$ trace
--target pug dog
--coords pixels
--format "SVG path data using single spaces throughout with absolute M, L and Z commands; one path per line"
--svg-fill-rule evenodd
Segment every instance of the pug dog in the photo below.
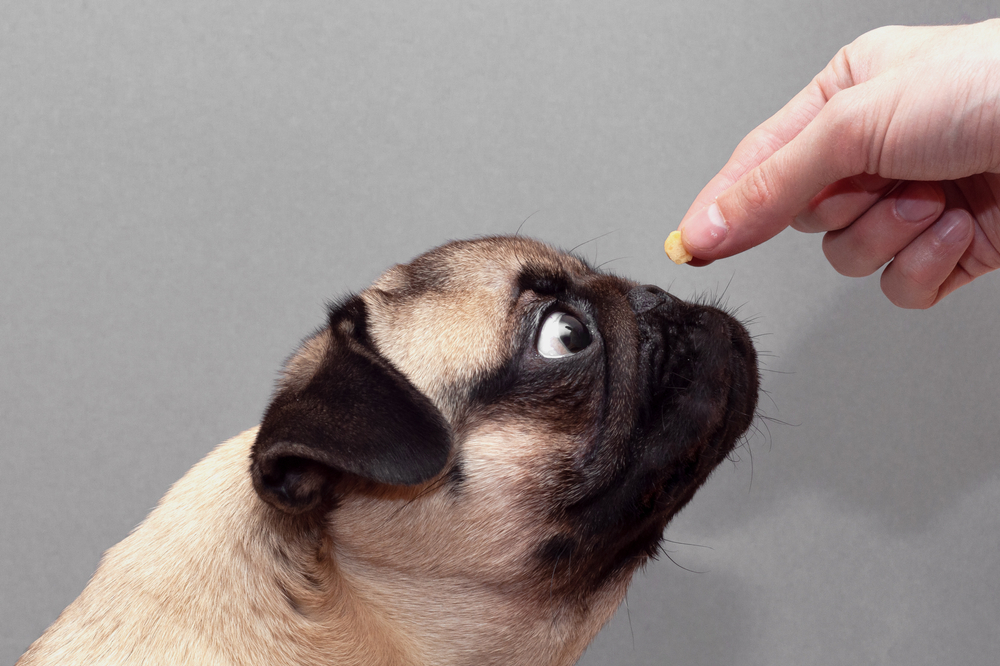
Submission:
M 260 425 L 220 445 L 173 486 L 148 518 L 126 539 L 108 551 L 86 589 L 19 661 L 19 666 L 157 664 L 401 666 L 420 665 L 572 665 L 622 601 L 633 573 L 657 552 L 666 525 L 739 442 L 754 418 L 758 391 L 756 356 L 745 327 L 716 307 L 684 302 L 662 290 L 596 270 L 583 260 L 524 237 L 490 237 L 447 244 L 386 272 L 373 286 L 330 307 L 328 321 L 291 356 Z

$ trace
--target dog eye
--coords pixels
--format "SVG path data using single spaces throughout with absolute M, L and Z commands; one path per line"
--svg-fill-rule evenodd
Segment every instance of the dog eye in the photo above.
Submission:
M 542 357 L 553 358 L 565 357 L 580 352 L 590 344 L 591 338 L 589 331 L 579 319 L 563 312 L 556 312 L 549 315 L 542 324 L 538 337 L 537 350 Z

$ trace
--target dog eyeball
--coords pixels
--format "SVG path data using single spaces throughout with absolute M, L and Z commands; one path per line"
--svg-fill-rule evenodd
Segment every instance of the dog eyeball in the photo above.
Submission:
M 589 331 L 579 319 L 563 312 L 556 312 L 549 315 L 542 324 L 538 337 L 537 348 L 540 355 L 547 358 L 557 358 L 571 355 L 580 352 L 590 344 L 591 338 Z

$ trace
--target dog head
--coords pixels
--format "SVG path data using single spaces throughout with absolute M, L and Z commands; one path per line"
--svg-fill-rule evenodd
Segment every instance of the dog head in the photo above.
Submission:
M 438 617 L 419 620 L 440 636 L 452 629 L 468 634 L 470 621 L 488 620 L 518 646 L 544 634 L 553 660 L 560 649 L 573 660 L 620 603 L 633 571 L 656 552 L 665 527 L 737 443 L 754 418 L 758 387 L 755 354 L 745 328 L 719 309 L 683 302 L 659 289 L 598 271 L 579 259 L 522 237 L 495 237 L 447 244 L 386 272 L 372 287 L 331 307 L 328 324 L 309 339 L 289 361 L 253 448 L 251 473 L 256 491 L 286 521 L 312 524 L 321 537 L 325 575 L 350 578 L 358 595 L 408 616 L 422 599 L 447 604 Z M 419 631 L 404 617 L 402 631 L 419 644 Z

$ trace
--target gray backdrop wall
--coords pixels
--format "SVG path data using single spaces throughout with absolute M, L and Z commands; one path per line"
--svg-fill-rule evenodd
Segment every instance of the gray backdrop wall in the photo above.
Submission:
M 681 296 L 721 292 L 752 324 L 766 353 L 764 413 L 792 425 L 769 424 L 732 465 L 724 465 L 669 530 L 670 555 L 638 576 L 624 606 L 584 656 L 582 664 L 996 664 L 1000 618 L 1000 277 L 991 276 L 956 293 L 930 312 L 899 312 L 880 295 L 877 279 L 843 279 L 823 262 L 818 238 L 787 232 L 754 251 L 703 269 L 674 266 L 663 257 L 662 240 L 745 133 L 784 104 L 847 42 L 877 25 L 976 21 L 1000 14 L 999 1 L 781 0 L 706 2 L 465 2 L 94 1 L 6 0 L 0 8 L 0 660 L 10 664 L 82 589 L 103 553 L 139 522 L 171 484 L 217 443 L 258 422 L 282 359 L 322 320 L 324 300 L 367 285 L 384 268 L 448 239 L 517 230 L 568 248 L 596 237 L 579 252 L 625 275 L 670 287 Z

